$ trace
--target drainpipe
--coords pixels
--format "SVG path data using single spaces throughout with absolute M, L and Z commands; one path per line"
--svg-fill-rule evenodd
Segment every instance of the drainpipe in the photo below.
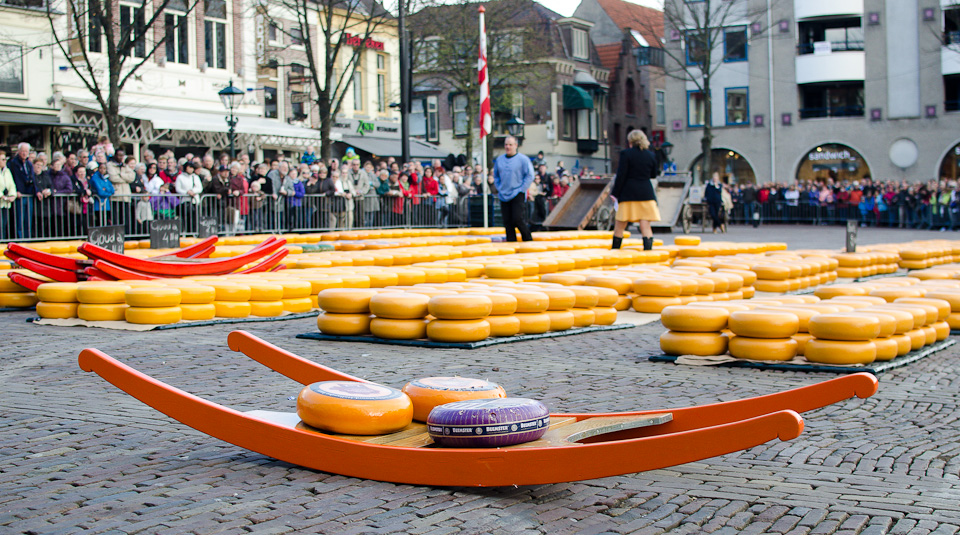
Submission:
M 775 117 L 774 90 L 773 33 L 771 0 L 766 0 L 767 33 L 768 74 L 769 113 L 770 135 L 770 180 L 775 182 L 776 168 L 776 143 L 775 132 L 776 124 Z

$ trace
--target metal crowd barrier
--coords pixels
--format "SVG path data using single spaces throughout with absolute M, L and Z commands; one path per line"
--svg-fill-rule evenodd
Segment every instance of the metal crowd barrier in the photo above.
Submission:
M 759 223 L 781 224 L 843 225 L 850 219 L 858 220 L 861 226 L 877 226 L 915 228 L 957 228 L 960 224 L 960 214 L 954 212 L 947 206 L 918 205 L 912 209 L 908 207 L 888 206 L 886 210 L 861 210 L 859 205 L 840 205 L 836 204 L 822 205 L 808 201 L 800 201 L 794 204 L 785 201 L 759 202 L 747 204 L 735 201 L 729 216 L 732 224 L 751 224 L 755 221 L 754 214 L 759 214 Z

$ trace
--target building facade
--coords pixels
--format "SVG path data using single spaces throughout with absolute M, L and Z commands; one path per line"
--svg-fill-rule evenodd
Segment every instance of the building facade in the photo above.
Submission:
M 668 78 L 666 101 L 669 138 L 675 147 L 672 156 L 681 170 L 699 166 L 703 126 L 708 119 L 712 125 L 713 167 L 730 182 L 777 182 L 812 181 L 834 178 L 851 182 L 868 176 L 878 180 L 925 181 L 941 177 L 957 179 L 957 157 L 960 153 L 960 49 L 951 11 L 960 9 L 955 0 L 790 0 L 786 1 L 734 0 L 737 4 L 725 21 L 721 37 L 713 42 L 714 58 L 718 64 L 711 81 L 712 117 L 705 117 L 704 94 L 692 80 Z M 677 63 L 697 49 L 690 26 L 681 22 L 665 28 L 668 53 L 666 71 L 681 72 Z M 674 3 L 675 13 L 690 6 Z

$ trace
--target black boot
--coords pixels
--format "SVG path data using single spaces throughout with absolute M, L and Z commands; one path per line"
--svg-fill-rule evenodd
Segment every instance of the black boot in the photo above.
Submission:
M 654 239 L 653 237 L 642 237 L 643 246 L 643 250 L 647 251 L 648 250 L 652 250 Z
M 616 250 L 621 248 L 621 246 L 623 238 L 621 237 L 613 237 L 612 245 L 612 249 Z

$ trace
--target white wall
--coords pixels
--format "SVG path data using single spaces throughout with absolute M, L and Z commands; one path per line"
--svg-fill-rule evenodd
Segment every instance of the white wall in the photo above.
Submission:
M 794 15 L 797 20 L 814 17 L 837 15 L 862 15 L 864 11 L 863 0 L 795 0 L 794 5 Z
M 796 76 L 796 84 L 832 81 L 863 81 L 865 77 L 865 53 L 861 51 L 843 51 L 824 55 L 810 54 L 800 55 L 795 58 Z

